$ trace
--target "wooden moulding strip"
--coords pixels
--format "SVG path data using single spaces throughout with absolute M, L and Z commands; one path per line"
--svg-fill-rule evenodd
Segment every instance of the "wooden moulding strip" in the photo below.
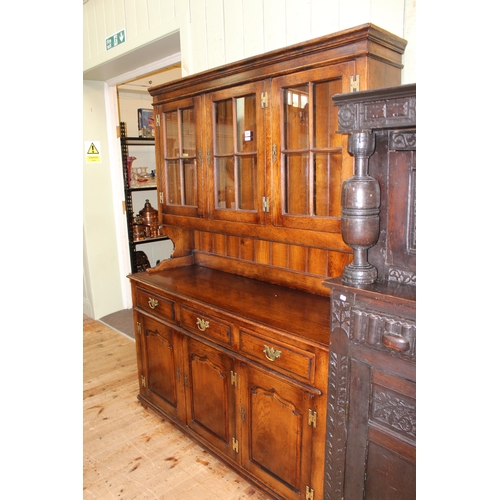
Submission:
M 149 93 L 153 97 L 154 105 L 158 105 L 178 99 L 224 88 L 238 84 L 279 76 L 297 70 L 297 59 L 302 60 L 309 58 L 303 69 L 309 66 L 323 65 L 340 62 L 344 59 L 352 59 L 369 55 L 374 53 L 388 64 L 398 67 L 402 67 L 401 61 L 407 42 L 401 38 L 372 24 L 368 23 L 350 29 L 327 35 L 231 63 L 215 68 L 181 78 L 171 82 L 150 88 Z

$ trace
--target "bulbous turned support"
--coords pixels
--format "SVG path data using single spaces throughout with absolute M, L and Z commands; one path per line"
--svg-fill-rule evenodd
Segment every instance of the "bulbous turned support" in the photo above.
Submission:
M 348 153 L 355 158 L 354 171 L 354 176 L 344 181 L 341 195 L 342 213 L 341 222 L 342 236 L 345 243 L 353 248 L 353 262 L 343 269 L 343 282 L 352 285 L 362 285 L 374 283 L 377 278 L 377 269 L 368 262 L 368 249 L 376 243 L 379 237 L 380 227 L 380 187 L 378 181 L 368 175 L 368 168 L 369 158 L 375 150 L 375 136 L 370 132 L 356 132 L 349 135 L 348 144 Z

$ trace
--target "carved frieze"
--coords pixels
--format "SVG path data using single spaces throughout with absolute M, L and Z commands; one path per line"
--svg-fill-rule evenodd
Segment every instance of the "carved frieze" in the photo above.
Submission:
M 338 114 L 339 126 L 339 131 L 344 132 L 348 132 L 381 128 L 396 127 L 402 125 L 406 126 L 410 123 L 416 123 L 416 96 L 404 96 L 396 99 L 389 98 L 367 102 L 359 102 L 339 104 Z M 407 136 L 401 135 L 396 138 L 398 140 L 411 142 L 411 133 Z M 416 141 L 415 146 L 408 149 L 416 149 Z
M 399 318 L 370 311 L 353 308 L 351 311 L 351 326 L 350 335 L 352 339 L 360 343 L 365 343 L 383 350 L 398 354 L 407 358 L 416 359 L 416 327 L 415 322 L 403 318 Z
M 394 267 L 389 269 L 388 274 L 388 280 L 403 284 L 409 285 L 416 286 L 416 273 L 412 270 L 408 270 Z
M 389 149 L 396 151 L 407 151 L 416 150 L 416 130 L 414 129 L 410 130 L 407 129 L 403 130 L 393 130 L 389 131 Z
M 371 420 L 411 441 L 415 442 L 416 436 L 416 404 L 415 400 L 389 390 L 380 386 L 375 386 L 373 390 L 370 420 Z

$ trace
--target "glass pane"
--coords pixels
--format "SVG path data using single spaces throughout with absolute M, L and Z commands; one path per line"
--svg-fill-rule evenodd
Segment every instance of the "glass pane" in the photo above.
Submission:
M 178 120 L 178 114 L 176 110 L 172 112 L 165 113 L 166 131 L 166 157 L 174 157 L 178 156 L 179 148 Z
M 332 96 L 342 92 L 342 82 L 340 79 L 327 82 L 319 83 L 314 85 L 314 109 L 314 126 L 316 142 L 315 147 L 321 148 L 341 147 L 342 135 L 334 133 L 338 128 L 337 111 L 337 107 L 333 105 Z
M 232 102 L 231 98 L 226 100 L 215 103 L 215 154 L 228 154 L 233 153 L 233 123 Z
M 309 147 L 309 137 L 308 124 L 309 114 L 308 91 L 308 85 L 287 89 L 285 89 L 284 115 L 285 119 L 285 149 L 303 149 Z
M 176 160 L 177 161 L 166 161 L 166 174 L 167 196 L 167 204 L 176 205 L 182 205 L 181 190 L 180 166 L 180 162 Z
M 257 210 L 258 205 L 257 194 L 257 159 L 255 155 L 250 157 L 238 157 L 237 160 L 238 164 L 239 188 L 239 208 L 243 210 L 253 211 Z
M 216 178 L 216 208 L 236 208 L 235 202 L 234 181 L 234 166 L 233 157 L 228 158 L 215 158 Z
M 251 95 L 236 99 L 237 133 L 237 148 L 238 152 L 251 152 L 256 150 L 257 139 L 256 134 L 256 95 Z
M 301 214 L 305 215 L 309 214 L 308 163 L 308 153 L 302 154 L 291 154 L 285 155 L 285 192 L 286 196 L 285 205 L 285 213 L 299 215 Z
M 182 113 L 182 134 L 183 156 L 195 156 L 196 154 L 195 122 L 194 109 L 192 108 L 182 109 L 181 115 Z
M 197 206 L 197 186 L 196 169 L 196 165 L 194 161 L 187 160 L 183 162 L 184 174 L 185 198 L 185 205 Z

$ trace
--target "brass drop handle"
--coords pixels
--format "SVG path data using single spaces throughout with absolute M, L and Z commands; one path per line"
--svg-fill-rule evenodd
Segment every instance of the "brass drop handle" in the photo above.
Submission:
M 209 328 L 209 322 L 199 318 L 198 317 L 196 323 L 199 330 L 203 332 Z
M 274 361 L 281 356 L 281 351 L 279 350 L 275 350 L 275 349 L 271 347 L 271 348 L 266 345 L 265 345 L 263 351 L 267 359 L 271 361 Z
M 152 309 L 155 309 L 158 305 L 158 300 L 154 299 L 150 297 L 148 300 L 149 307 Z

